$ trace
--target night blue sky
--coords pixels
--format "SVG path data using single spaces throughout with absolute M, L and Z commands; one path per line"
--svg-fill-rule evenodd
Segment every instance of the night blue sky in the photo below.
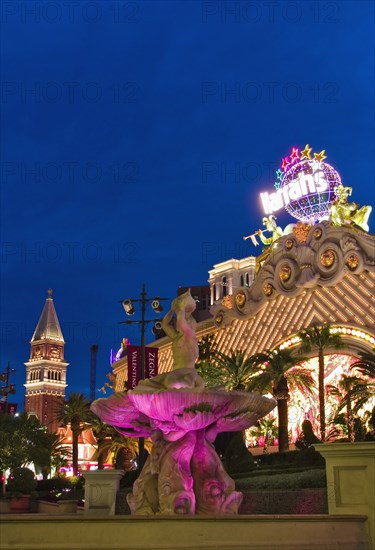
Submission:
M 8 360 L 16 370 L 17 402 L 23 403 L 25 363 L 29 356 L 29 343 L 50 286 L 66 343 L 69 390 L 89 392 L 90 345 L 98 343 L 98 388 L 109 370 L 109 349 L 118 347 L 123 335 L 139 343 L 139 329 L 117 324 L 126 318 L 119 300 L 138 296 L 145 281 L 149 295 L 174 296 L 178 286 L 205 284 L 211 265 L 232 257 L 242 257 L 259 252 L 241 238 L 261 227 L 262 212 L 258 197 L 261 191 L 273 189 L 274 171 L 293 146 L 311 145 L 314 151 L 326 150 L 327 161 L 338 169 L 345 184 L 353 187 L 353 201 L 374 205 L 374 32 L 374 2 L 366 1 L 219 1 L 21 1 L 1 3 L 1 340 L 0 369 L 4 369 Z M 292 222 L 292 217 L 278 214 L 280 225 Z M 369 230 L 374 233 L 374 212 Z

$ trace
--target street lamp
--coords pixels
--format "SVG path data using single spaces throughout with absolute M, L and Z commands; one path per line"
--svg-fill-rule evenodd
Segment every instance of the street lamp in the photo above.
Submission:
M 131 316 L 135 313 L 135 309 L 133 303 L 141 303 L 141 320 L 129 320 L 121 322 L 120 324 L 139 324 L 141 327 L 141 351 L 140 374 L 140 379 L 143 380 L 145 376 L 145 331 L 147 323 L 154 323 L 153 332 L 161 329 L 160 319 L 146 319 L 146 305 L 150 303 L 153 310 L 157 313 L 162 312 L 163 308 L 161 302 L 169 299 L 157 297 L 151 298 L 147 298 L 145 283 L 143 285 L 140 299 L 134 299 L 130 298 L 126 299 L 121 302 L 127 315 Z M 139 467 L 141 471 L 145 461 L 144 444 L 144 438 L 139 438 Z
M 4 411 L 6 415 L 8 412 L 8 395 L 10 394 L 14 394 L 16 393 L 15 384 L 9 384 L 9 380 L 10 374 L 12 374 L 16 372 L 16 370 L 10 368 L 10 363 L 8 362 L 6 371 L 1 373 L 0 374 L 0 380 L 1 382 L 5 382 L 5 386 L 1 387 L 0 388 L 0 395 L 4 395 L 5 409 Z

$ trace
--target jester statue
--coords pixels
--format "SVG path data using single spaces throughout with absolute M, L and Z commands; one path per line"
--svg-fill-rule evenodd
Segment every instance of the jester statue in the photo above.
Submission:
M 352 188 L 339 184 L 335 189 L 335 199 L 331 204 L 329 208 L 330 219 L 333 224 L 338 226 L 349 225 L 357 226 L 367 232 L 369 231 L 368 219 L 372 210 L 371 206 L 367 205 L 360 208 L 356 202 L 348 202 L 348 198 L 352 193 Z
M 99 399 L 92 404 L 92 410 L 105 422 L 115 427 L 121 434 L 132 437 L 150 437 L 154 445 L 128 499 L 132 514 L 145 515 L 208 514 L 237 514 L 243 495 L 235 490 L 234 482 L 226 472 L 212 444 L 218 433 L 225 431 L 240 431 L 254 424 L 258 419 L 267 414 L 275 407 L 275 401 L 254 393 L 240 392 L 227 392 L 221 389 L 205 389 L 203 379 L 196 373 L 195 364 L 198 357 L 198 345 L 195 331 L 196 325 L 193 315 L 196 304 L 189 291 L 173 300 L 171 309 L 162 320 L 163 329 L 172 342 L 173 370 L 158 375 L 151 379 L 141 380 L 136 388 L 125 393 L 116 393 L 106 399 Z

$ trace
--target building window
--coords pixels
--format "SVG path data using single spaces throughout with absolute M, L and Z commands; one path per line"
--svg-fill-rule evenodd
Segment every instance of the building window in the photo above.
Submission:
M 240 277 L 240 286 L 243 287 L 244 285 L 244 278 L 242 274 Z
M 227 279 L 228 278 L 224 277 L 222 279 L 222 295 L 223 297 L 227 295 Z

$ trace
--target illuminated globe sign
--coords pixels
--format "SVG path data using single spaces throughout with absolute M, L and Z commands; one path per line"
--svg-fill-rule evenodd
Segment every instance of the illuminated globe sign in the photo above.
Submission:
M 265 213 L 270 214 L 284 208 L 295 218 L 303 222 L 311 223 L 329 218 L 329 206 L 334 198 L 334 189 L 341 183 L 341 179 L 337 171 L 330 164 L 323 162 L 325 150 L 314 154 L 314 159 L 311 158 L 311 149 L 307 144 L 305 149 L 300 153 L 298 148 L 293 148 L 290 156 L 283 159 L 282 166 L 283 170 L 279 169 L 276 173 L 278 180 L 275 184 L 276 191 L 272 193 L 260 193 Z

